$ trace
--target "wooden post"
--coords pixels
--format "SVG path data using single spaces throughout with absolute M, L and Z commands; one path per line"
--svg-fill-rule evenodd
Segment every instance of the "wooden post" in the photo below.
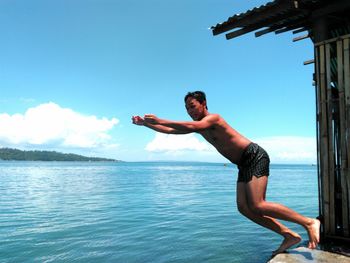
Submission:
M 333 111 L 334 107 L 333 106 L 332 88 L 331 83 L 332 82 L 331 75 L 331 44 L 327 43 L 325 47 L 326 49 L 326 58 L 325 62 L 326 72 L 326 77 L 327 99 L 326 98 L 327 106 L 327 115 L 328 123 L 327 121 L 325 129 L 328 129 L 328 164 L 329 168 L 328 172 L 329 184 L 329 222 L 330 226 L 329 230 L 331 235 L 335 235 L 336 218 L 335 207 L 335 176 L 334 153 L 334 142 Z
M 345 97 L 346 117 L 346 129 L 347 137 L 346 135 L 347 141 L 347 153 L 348 165 L 347 167 L 349 170 L 350 166 L 350 56 L 349 47 L 350 37 L 349 37 L 345 39 L 344 40 L 344 87 Z
M 346 143 L 344 143 L 346 139 L 345 103 L 344 84 L 344 75 L 343 56 L 344 52 L 343 47 L 343 41 L 338 39 L 337 44 L 337 76 L 339 95 L 339 111 L 340 133 L 340 160 L 341 168 L 340 172 L 341 188 L 342 192 L 341 196 L 342 218 L 342 228 L 344 236 L 348 237 L 349 235 L 348 205 L 347 188 L 346 172 L 347 162 L 347 154 Z
M 319 215 L 324 215 L 323 198 L 323 190 L 322 173 L 321 175 L 322 169 L 320 168 L 321 160 L 321 156 L 320 151 L 321 153 L 320 124 L 321 116 L 322 116 L 321 112 L 321 108 L 320 101 L 321 101 L 320 94 L 320 56 L 319 52 L 320 48 L 315 46 L 314 50 L 315 64 L 315 74 L 314 79 L 315 83 L 316 111 L 316 123 L 317 155 L 317 162 L 318 186 L 319 192 L 318 190 L 319 211 Z M 323 239 L 323 237 L 324 231 L 321 231 L 321 239 Z
M 344 142 L 343 142 L 346 146 L 346 150 L 347 162 L 346 169 L 345 173 L 346 179 L 344 183 L 346 183 L 346 189 L 348 194 L 347 197 L 348 215 L 349 217 L 350 205 L 350 58 L 349 45 L 350 37 L 348 36 L 349 37 L 345 38 L 343 43 L 344 47 L 343 46 L 344 52 L 344 83 L 345 105 L 345 125 L 346 133 Z
M 325 235 L 330 234 L 330 200 L 329 179 L 328 152 L 329 154 L 328 148 L 327 109 L 327 96 L 326 92 L 327 87 L 326 83 L 325 50 L 325 45 L 319 45 L 319 67 L 320 69 L 319 80 L 320 104 L 321 108 L 319 124 L 320 130 L 320 156 L 321 174 L 323 201 L 324 230 Z

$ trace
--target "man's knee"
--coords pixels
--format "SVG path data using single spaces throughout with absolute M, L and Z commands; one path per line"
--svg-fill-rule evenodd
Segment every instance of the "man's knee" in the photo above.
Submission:
M 239 212 L 243 215 L 246 215 L 248 213 L 249 209 L 248 205 L 244 203 L 241 203 L 237 202 L 237 208 Z
M 249 207 L 253 213 L 261 215 L 264 214 L 264 202 L 254 202 L 249 205 Z

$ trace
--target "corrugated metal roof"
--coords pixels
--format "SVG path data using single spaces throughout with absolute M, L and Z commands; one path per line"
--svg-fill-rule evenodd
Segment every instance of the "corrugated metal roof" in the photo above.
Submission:
M 239 13 L 232 16 L 227 19 L 227 21 L 220 23 L 216 24 L 216 25 L 211 27 L 212 30 L 217 29 L 218 29 L 233 22 L 243 18 L 244 17 L 251 15 L 251 14 L 261 12 L 270 7 L 277 4 L 281 1 L 279 0 L 274 0 L 276 1 L 269 2 L 265 4 L 258 7 L 253 7 L 255 8 L 250 9 L 243 13 Z
M 312 26 L 317 12 L 320 17 L 325 11 L 344 12 L 344 9 L 337 10 L 337 7 L 346 6 L 350 9 L 350 0 L 274 0 L 258 7 L 255 7 L 243 13 L 233 15 L 223 22 L 211 27 L 213 34 L 216 35 L 233 30 L 225 35 L 229 39 L 260 29 L 260 31 L 255 34 L 258 36 L 271 32 L 279 33 L 297 29 L 309 30 Z M 343 16 L 348 16 L 345 12 Z

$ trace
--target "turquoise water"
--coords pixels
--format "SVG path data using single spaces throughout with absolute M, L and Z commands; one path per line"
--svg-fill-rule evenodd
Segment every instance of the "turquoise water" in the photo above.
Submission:
M 238 213 L 235 202 L 237 169 L 232 165 L 200 163 L 58 163 L 32 162 L 0 162 L 0 262 L 199 262 L 244 262 L 255 263 L 266 262 L 270 257 L 271 251 L 277 248 L 281 240 L 279 236 L 249 221 Z M 307 216 L 315 217 L 318 213 L 317 171 L 315 166 L 272 165 L 267 200 L 280 202 Z M 308 238 L 301 227 L 288 223 L 292 229 L 301 233 L 303 239 Z

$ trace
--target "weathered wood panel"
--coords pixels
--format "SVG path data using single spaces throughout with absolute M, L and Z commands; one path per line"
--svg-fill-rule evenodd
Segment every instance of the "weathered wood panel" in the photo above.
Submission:
M 332 176 L 335 174 L 334 155 L 334 138 L 333 113 L 334 107 L 333 102 L 332 89 L 331 58 L 331 44 L 329 43 L 325 45 L 326 57 L 325 62 L 324 60 L 326 71 L 326 90 L 327 120 L 324 129 L 327 129 L 328 151 L 328 173 L 327 175 L 329 184 L 329 188 L 328 192 L 329 196 L 329 233 L 333 235 L 335 234 L 335 227 L 336 223 L 335 212 L 335 176 Z
M 320 104 L 321 109 L 320 114 L 320 121 L 319 125 L 320 133 L 320 162 L 321 169 L 320 173 L 322 184 L 322 196 L 324 223 L 324 228 L 325 234 L 329 234 L 330 230 L 330 217 L 329 215 L 330 211 L 329 188 L 328 149 L 327 109 L 327 96 L 326 89 L 327 85 L 326 80 L 326 69 L 325 65 L 326 63 L 325 48 L 324 44 L 319 47 L 319 82 Z
M 350 163 L 350 70 L 349 35 L 331 40 L 315 44 L 315 61 L 316 85 L 317 127 L 319 174 L 319 184 L 320 212 L 324 220 L 322 232 L 324 238 L 344 238 L 350 241 L 350 221 L 349 217 L 350 211 L 350 171 L 349 167 Z
M 345 106 L 345 115 L 344 119 L 345 125 L 345 138 L 343 142 L 346 146 L 346 152 L 344 158 L 348 160 L 345 167 L 344 176 L 347 179 L 343 181 L 346 185 L 344 191 L 344 195 L 347 190 L 347 216 L 349 219 L 350 213 L 350 53 L 349 49 L 350 43 L 350 37 L 346 37 L 343 42 L 344 47 L 343 48 L 344 52 L 343 57 L 344 55 L 344 84 Z M 349 231 L 347 236 L 349 237 L 350 234 Z M 349 224 L 347 228 L 350 228 Z
M 346 140 L 346 125 L 345 104 L 344 81 L 344 58 L 343 41 L 338 39 L 337 44 L 337 70 L 339 98 L 339 109 L 340 141 L 340 170 L 341 192 L 342 219 L 343 230 L 344 236 L 348 237 L 349 235 L 348 205 L 347 188 L 346 172 L 347 162 L 347 154 L 346 143 L 341 143 L 341 142 Z

